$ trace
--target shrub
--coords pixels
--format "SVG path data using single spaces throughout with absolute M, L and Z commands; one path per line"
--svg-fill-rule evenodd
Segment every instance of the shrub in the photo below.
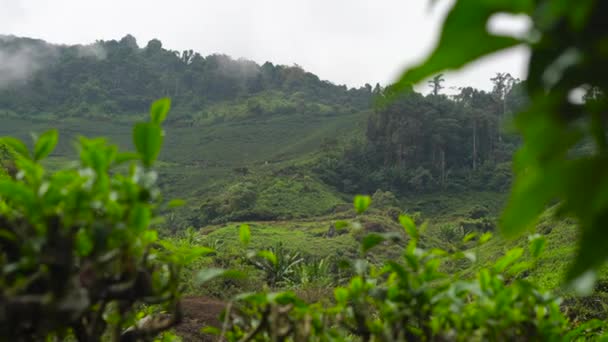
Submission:
M 369 341 L 439 341 L 490 340 L 495 341 L 518 340 L 572 340 L 597 337 L 605 330 L 605 324 L 598 320 L 571 330 L 559 307 L 559 299 L 537 288 L 526 280 L 505 276 L 519 272 L 530 263 L 517 262 L 525 250 L 520 248 L 511 250 L 489 267 L 479 269 L 473 278 L 463 280 L 459 274 L 448 275 L 440 271 L 442 262 L 468 258 L 467 253 L 450 254 L 439 249 L 425 250 L 418 248 L 419 233 L 410 217 L 402 216 L 400 222 L 410 238 L 400 260 L 389 260 L 378 266 L 369 263 L 365 257 L 369 250 L 385 241 L 395 239 L 394 234 L 370 234 L 362 240 L 362 258 L 349 263 L 353 275 L 345 286 L 335 287 L 333 302 L 318 302 L 308 303 L 290 291 L 275 293 L 256 293 L 237 297 L 239 312 L 227 312 L 222 337 L 229 341 L 246 340 L 309 340 L 332 341 L 356 340 Z M 537 236 L 530 245 L 532 255 L 537 258 L 540 251 Z M 488 240 L 484 237 L 477 241 L 481 244 Z
M 161 200 L 160 194 L 155 184 L 156 174 L 151 168 L 162 143 L 161 123 L 169 108 L 169 100 L 161 100 L 152 106 L 151 122 L 136 124 L 134 131 L 134 141 L 139 154 L 119 153 L 117 147 L 101 139 L 79 139 L 77 145 L 80 158 L 77 166 L 50 173 L 39 163 L 53 151 L 58 139 L 57 132 L 52 130 L 41 135 L 34 143 L 31 153 L 23 143 L 15 139 L 3 139 L 18 155 L 14 161 L 19 170 L 17 177 L 0 179 L 0 329 L 0 334 L 6 340 L 41 340 L 54 336 L 60 338 L 70 335 L 80 341 L 99 341 L 106 337 L 127 340 L 146 340 L 177 323 L 180 318 L 178 302 L 178 281 L 180 266 L 162 247 L 154 245 L 157 239 L 157 232 L 150 228 Z M 137 310 L 144 304 L 149 305 L 147 324 L 135 327 L 136 320 L 141 317 Z M 126 162 L 130 162 L 129 168 L 116 168 Z M 153 315 L 164 310 L 168 315 Z
M 442 239 L 447 242 L 452 243 L 459 242 L 464 238 L 465 232 L 462 226 L 456 226 L 449 224 L 444 224 L 439 227 L 439 234 Z
M 272 288 L 281 285 L 287 284 L 292 281 L 296 271 L 297 266 L 304 261 L 298 252 L 294 252 L 286 249 L 280 242 L 266 251 L 263 251 L 250 258 L 250 262 L 257 268 L 264 272 L 267 284 Z
M 373 194 L 372 198 L 375 208 L 395 207 L 399 207 L 399 202 L 396 197 L 392 192 L 388 191 L 383 191 L 379 189 Z
M 460 220 L 459 225 L 463 227 L 466 232 L 476 231 L 481 232 L 494 231 L 496 224 L 494 220 L 490 218 L 486 217 L 475 219 L 469 218 Z

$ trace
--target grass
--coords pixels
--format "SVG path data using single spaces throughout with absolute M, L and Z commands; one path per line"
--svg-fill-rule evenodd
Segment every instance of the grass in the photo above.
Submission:
M 180 197 L 196 202 L 201 200 L 201 196 L 212 193 L 213 189 L 224 187 L 238 179 L 232 170 L 238 167 L 246 167 L 252 170 L 263 171 L 277 167 L 317 151 L 323 139 L 347 134 L 360 127 L 365 121 L 365 113 L 344 114 L 324 116 L 297 114 L 278 115 L 201 125 L 165 125 L 165 142 L 160 157 L 159 171 L 163 182 L 163 189 L 168 197 Z M 133 150 L 131 138 L 132 125 L 119 119 L 101 119 L 71 118 L 58 120 L 50 118 L 37 118 L 3 117 L 0 127 L 0 136 L 11 136 L 19 138 L 30 144 L 30 133 L 41 133 L 52 127 L 59 130 L 60 140 L 50 163 L 60 163 L 67 158 L 74 156 L 73 141 L 79 135 L 90 137 L 104 136 L 124 149 Z
M 493 231 L 494 237 L 487 243 L 479 247 L 473 248 L 469 251 L 476 253 L 478 262 L 474 265 L 464 264 L 448 266 L 447 272 L 461 272 L 464 277 L 471 276 L 478 269 L 491 265 L 500 258 L 509 250 L 516 247 L 520 247 L 526 250 L 521 261 L 532 262 L 533 258 L 527 251 L 529 244 L 528 236 L 535 233 L 542 235 L 546 240 L 544 250 L 531 269 L 525 272 L 525 277 L 544 289 L 556 291 L 566 296 L 573 294 L 564 287 L 565 274 L 576 253 L 576 242 L 578 238 L 578 229 L 575 222 L 569 219 L 555 219 L 552 215 L 555 210 L 549 209 L 541 216 L 535 230 L 514 239 L 508 239 L 502 236 L 496 223 L 507 197 L 506 193 L 480 192 L 466 192 L 455 194 L 431 194 L 403 199 L 402 206 L 408 212 L 420 211 L 423 217 L 429 224 L 425 236 L 437 246 L 455 251 L 464 247 L 460 244 L 447 241 L 440 235 L 440 228 L 443 224 L 456 226 L 471 221 L 471 213 L 480 208 L 486 209 L 486 215 L 496 226 Z M 608 279 L 608 267 L 604 267 L 600 272 L 600 279 Z M 470 244 L 463 248 L 468 248 L 475 243 Z
M 254 207 L 254 211 L 271 212 L 281 217 L 293 217 L 297 218 L 315 216 L 326 214 L 339 204 L 344 203 L 338 195 L 332 191 L 326 186 L 313 178 L 305 175 L 306 176 L 283 176 L 268 178 L 261 182 L 260 190 Z
M 278 221 L 276 222 L 250 222 L 251 238 L 250 248 L 257 250 L 267 249 L 281 243 L 288 249 L 299 252 L 303 255 L 312 258 L 341 257 L 351 257 L 356 256 L 358 249 L 358 244 L 352 234 L 345 234 L 330 238 L 325 237 L 330 222 L 321 222 L 315 223 L 292 221 Z M 206 232 L 205 241 L 221 240 L 224 244 L 238 248 L 240 244 L 238 231 L 239 224 L 230 224 L 225 226 L 205 228 Z
M 289 250 L 300 252 L 304 256 L 314 259 L 320 259 L 330 257 L 340 258 L 351 260 L 360 256 L 360 241 L 368 232 L 399 232 L 405 240 L 406 236 L 400 225 L 395 221 L 389 218 L 382 210 L 371 210 L 364 215 L 357 216 L 353 209 L 349 209 L 323 216 L 301 219 L 282 220 L 263 222 L 240 222 L 206 226 L 200 230 L 204 237 L 205 243 L 209 245 L 219 241 L 230 250 L 242 250 L 243 246 L 239 240 L 239 228 L 242 223 L 250 226 L 251 234 L 251 241 L 249 247 L 255 250 L 267 249 L 281 242 Z M 391 248 L 377 248 L 369 257 L 374 260 L 397 257 L 402 250 L 400 246 L 386 245 Z M 329 229 L 338 221 L 349 221 L 352 225 L 332 237 L 328 237 Z M 425 238 L 424 244 L 431 246 L 435 243 Z

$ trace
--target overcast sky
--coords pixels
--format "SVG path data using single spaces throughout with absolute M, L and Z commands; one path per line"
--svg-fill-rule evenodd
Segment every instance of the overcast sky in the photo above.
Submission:
M 429 52 L 436 42 L 440 23 L 450 3 L 444 0 L 431 10 L 427 0 L 170 0 L 0 0 L 0 33 L 39 38 L 55 43 L 70 44 L 76 43 L 85 44 L 100 40 L 119 39 L 128 33 L 136 37 L 140 46 L 144 46 L 152 38 L 159 38 L 166 48 L 177 50 L 192 49 L 203 54 L 224 53 L 237 58 L 243 57 L 262 63 L 268 60 L 274 63 L 291 65 L 296 63 L 319 76 L 335 83 L 358 87 L 366 83 L 389 83 L 407 66 L 418 61 Z M 489 78 L 496 72 L 509 72 L 519 78 L 525 73 L 526 50 L 518 49 L 486 60 L 456 74 L 448 74 L 447 86 L 463 86 L 470 85 L 486 89 L 491 88 Z M 505 21 L 497 25 L 516 28 L 526 23 Z

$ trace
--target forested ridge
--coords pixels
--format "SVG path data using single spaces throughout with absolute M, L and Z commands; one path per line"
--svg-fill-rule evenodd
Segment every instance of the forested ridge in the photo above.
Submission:
M 8 68 L 18 64 L 22 69 L 6 75 L 0 90 L 0 112 L 8 117 L 31 118 L 104 118 L 119 122 L 146 111 L 148 103 L 158 97 L 169 96 L 173 99 L 174 114 L 167 123 L 201 124 L 207 126 L 226 121 L 295 115 L 321 118 L 361 112 L 366 119 L 350 134 L 328 138 L 316 143 L 324 156 L 315 163 L 316 174 L 326 183 L 345 193 L 371 193 L 380 188 L 395 192 L 478 189 L 505 190 L 509 187 L 509 160 L 518 143 L 514 135 L 504 131 L 516 111 L 526 103 L 521 82 L 505 73 L 497 73 L 492 79 L 495 88 L 488 92 L 465 86 L 452 96 L 443 94 L 443 79 L 441 74 L 429 81 L 429 95 L 423 95 L 412 90 L 399 93 L 397 100 L 386 101 L 393 91 L 390 87 L 365 85 L 357 89 L 332 84 L 297 66 L 274 65 L 269 62 L 259 65 L 254 62 L 218 54 L 204 56 L 191 50 L 179 52 L 165 49 L 160 41 L 154 39 L 141 48 L 133 36 L 128 35 L 119 40 L 99 41 L 89 45 L 64 46 L 50 44 L 40 40 L 3 36 L 0 40 L 0 50 Z
M 336 186 L 342 191 L 350 193 L 371 193 L 380 188 L 400 194 L 416 192 L 482 190 L 506 191 L 510 184 L 510 160 L 519 143 L 519 139 L 508 128 L 516 113 L 527 103 L 523 90 L 525 84 L 506 73 L 497 73 L 492 79 L 494 86 L 492 91 L 488 92 L 470 87 L 461 87 L 456 95 L 448 96 L 441 93 L 443 78 L 439 75 L 428 82 L 432 92 L 424 96 L 412 89 L 396 92 L 390 85 L 375 97 L 376 104 L 372 113 L 368 118 L 364 138 L 352 140 L 333 158 L 320 159 L 316 167 L 327 182 Z
M 315 75 L 296 65 L 291 66 L 275 65 L 269 62 L 259 65 L 252 61 L 242 59 L 236 60 L 227 55 L 215 54 L 204 56 L 191 50 L 181 52 L 165 49 L 159 40 L 152 40 L 141 48 L 133 36 L 128 35 L 119 40 L 98 41 L 89 45 L 55 45 L 36 39 L 0 36 L 0 47 L 4 76 L 0 78 L 0 106 L 1 110 L 31 115 L 50 113 L 61 116 L 87 116 L 140 114 L 146 111 L 150 102 L 157 98 L 167 96 L 172 98 L 176 115 L 170 120 L 205 119 L 218 113 L 206 111 L 214 105 L 227 101 L 238 102 L 246 108 L 238 108 L 252 116 L 271 115 L 275 113 L 288 114 L 296 111 L 319 114 L 331 114 L 361 110 L 369 106 L 373 88 L 369 84 L 357 89 L 350 89 L 321 80 Z

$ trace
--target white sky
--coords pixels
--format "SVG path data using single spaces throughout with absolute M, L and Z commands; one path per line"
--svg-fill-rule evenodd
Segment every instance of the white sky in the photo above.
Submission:
M 99 39 L 119 39 L 128 33 L 136 37 L 141 47 L 153 38 L 161 39 L 165 48 L 177 50 L 192 49 L 203 54 L 224 53 L 236 58 L 242 57 L 262 63 L 268 60 L 277 64 L 298 64 L 322 78 L 340 84 L 359 87 L 365 83 L 389 83 L 407 66 L 419 60 L 431 50 L 437 39 L 440 22 L 450 4 L 449 0 L 438 1 L 438 5 L 431 10 L 427 0 L 166 0 L 0 0 L 0 34 L 11 34 L 43 39 L 53 43 L 71 44 L 75 43 L 86 44 Z M 473 86 L 486 89 L 492 88 L 488 79 L 496 72 L 509 72 L 518 78 L 525 74 L 526 50 L 519 49 L 486 59 L 463 72 L 447 75 L 447 86 Z M 521 23 L 507 21 L 501 26 L 516 27 Z

